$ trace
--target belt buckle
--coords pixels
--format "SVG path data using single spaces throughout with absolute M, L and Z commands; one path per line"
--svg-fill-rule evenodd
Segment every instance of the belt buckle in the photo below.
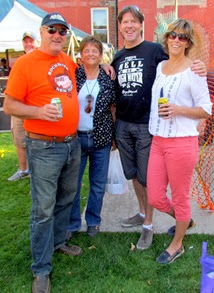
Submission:
M 64 138 L 64 142 L 68 143 L 69 142 L 73 140 L 73 135 L 69 135 Z

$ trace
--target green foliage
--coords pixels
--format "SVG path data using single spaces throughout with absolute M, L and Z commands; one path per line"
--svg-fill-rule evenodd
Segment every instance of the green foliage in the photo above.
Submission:
M 201 269 L 200 265 L 201 245 L 202 241 L 209 241 L 209 253 L 214 255 L 214 235 L 192 235 L 185 238 L 184 244 L 186 253 L 169 266 L 160 266 L 154 260 L 167 246 L 171 240 L 166 234 L 154 235 L 153 245 L 149 250 L 141 252 L 135 250 L 131 251 L 131 243 L 136 243 L 139 237 L 138 233 L 100 233 L 94 238 L 90 238 L 83 232 L 76 234 L 70 243 L 82 246 L 84 252 L 81 256 L 71 257 L 61 254 L 55 253 L 53 259 L 53 270 L 51 278 L 52 288 L 52 293 L 145 293 L 176 293 L 180 292 L 191 293 L 199 292 Z M 31 201 L 29 190 L 29 178 L 15 182 L 8 182 L 7 178 L 16 171 L 18 167 L 15 150 L 9 133 L 0 133 L 0 154 L 4 154 L 0 159 L 0 172 L 1 176 L 0 187 L 0 279 L 1 293 L 24 293 L 30 292 L 31 288 L 32 275 L 30 270 L 31 260 L 29 233 L 29 221 Z M 83 185 L 84 191 L 82 197 L 87 197 L 88 179 L 86 173 Z

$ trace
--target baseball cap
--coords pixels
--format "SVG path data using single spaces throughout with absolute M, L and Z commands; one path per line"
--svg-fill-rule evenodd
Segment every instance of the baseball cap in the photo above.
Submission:
M 23 36 L 22 40 L 26 39 L 25 38 L 25 37 L 29 37 L 34 40 L 38 39 L 37 38 L 35 34 L 36 33 L 30 32 L 32 31 L 28 31 L 24 33 Z
M 56 12 L 48 14 L 43 18 L 41 25 L 41 26 L 45 25 L 48 26 L 56 24 L 60 24 L 64 25 L 68 30 L 69 28 L 69 26 L 65 19 L 60 13 Z

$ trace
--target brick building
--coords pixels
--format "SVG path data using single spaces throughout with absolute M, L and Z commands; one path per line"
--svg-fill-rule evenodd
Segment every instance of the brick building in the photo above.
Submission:
M 102 42 L 112 43 L 114 47 L 122 48 L 123 42 L 118 29 L 116 17 L 117 13 L 126 5 L 136 5 L 143 12 L 145 17 L 144 34 L 145 39 L 152 41 L 155 39 L 155 31 L 158 25 L 157 21 L 157 17 L 160 13 L 166 16 L 171 14 L 176 11 L 176 3 L 179 2 L 178 11 L 178 16 L 181 17 L 198 8 L 202 10 L 207 8 L 207 3 L 214 0 L 145 0 L 84 0 L 46 0 L 48 1 L 40 0 L 29 0 L 31 2 L 48 12 L 58 11 L 58 12 L 62 13 L 71 24 L 79 29 L 84 31 L 89 34 L 99 35 Z

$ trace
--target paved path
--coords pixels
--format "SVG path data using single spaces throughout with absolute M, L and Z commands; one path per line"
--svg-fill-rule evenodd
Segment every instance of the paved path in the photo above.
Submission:
M 131 182 L 129 182 L 129 193 L 122 195 L 111 195 L 107 193 L 105 194 L 102 212 L 102 223 L 100 229 L 101 231 L 110 232 L 128 232 L 141 231 L 141 227 L 127 228 L 122 228 L 120 224 L 123 218 L 135 215 L 138 211 L 137 199 L 132 186 Z M 196 223 L 196 227 L 187 232 L 189 234 L 197 233 L 200 234 L 204 233 L 207 234 L 214 234 L 214 212 L 207 211 L 199 208 L 195 200 L 191 199 L 192 216 Z M 168 228 L 176 222 L 169 216 L 156 210 L 155 209 L 153 220 L 153 222 L 155 233 L 167 233 Z M 86 229 L 86 225 L 84 219 L 84 213 L 83 215 L 83 226 L 82 230 L 85 231 Z

